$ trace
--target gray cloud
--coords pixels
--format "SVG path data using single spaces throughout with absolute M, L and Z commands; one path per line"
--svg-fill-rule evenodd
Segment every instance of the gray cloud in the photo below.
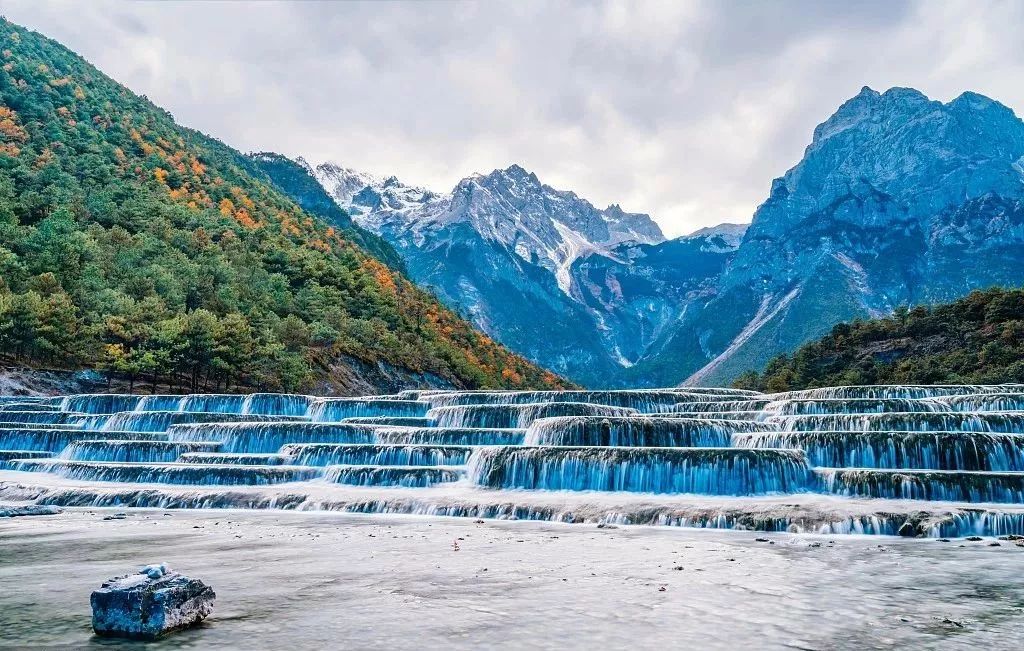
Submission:
M 987 94 L 1015 109 L 1024 108 L 1023 2 L 649 2 L 311 3 L 36 2 L 0 1 L 0 14 L 65 43 L 121 82 L 171 111 L 181 122 L 210 133 L 243 150 L 270 149 L 316 161 L 328 160 L 445 191 L 469 173 L 520 163 L 554 186 L 574 190 L 598 204 L 619 202 L 628 210 L 648 212 L 673 236 L 722 221 L 747 221 L 773 179 L 798 161 L 814 127 L 862 87 L 912 86 L 945 101 L 969 89 Z

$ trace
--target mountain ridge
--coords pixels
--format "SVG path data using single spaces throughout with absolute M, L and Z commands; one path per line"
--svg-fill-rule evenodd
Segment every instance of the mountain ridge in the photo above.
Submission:
M 657 245 L 666 241 L 659 227 L 648 215 L 627 212 L 614 202 L 602 210 L 573 192 L 555 189 L 518 164 L 465 177 L 446 194 L 401 184 L 395 177 L 379 178 L 331 162 L 315 166 L 317 177 L 331 195 L 362 226 L 384 237 L 407 259 L 412 277 L 430 288 L 484 330 L 539 363 L 586 382 L 614 383 L 622 368 L 632 362 L 615 341 L 616 319 L 640 317 L 616 313 L 619 304 L 590 297 L 601 290 L 579 276 L 581 264 L 591 268 L 598 257 L 617 264 L 617 257 L 635 246 Z M 628 356 L 642 354 L 642 347 L 630 346 Z M 676 307 L 662 309 L 669 314 L 671 319 Z M 720 250 L 729 248 L 723 239 Z M 531 306 L 526 311 L 515 304 Z

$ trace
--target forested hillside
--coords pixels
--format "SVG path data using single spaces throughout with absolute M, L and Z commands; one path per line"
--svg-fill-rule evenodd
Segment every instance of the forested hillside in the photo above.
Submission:
M 251 160 L 218 141 L 175 124 L 171 115 L 113 81 L 57 43 L 0 18 L 0 352 L 21 362 L 69 368 L 95 367 L 191 390 L 243 387 L 290 390 L 331 389 L 330 377 L 385 365 L 462 387 L 553 387 L 560 379 L 508 352 L 350 241 L 342 230 L 303 210 L 278 190 Z
M 900 308 L 892 318 L 856 321 L 835 325 L 829 335 L 799 348 L 795 353 L 774 358 L 762 374 L 748 372 L 735 381 L 735 386 L 774 392 L 834 385 L 881 384 L 1013 383 L 1024 382 L 1024 289 L 976 291 L 956 302 L 930 307 Z

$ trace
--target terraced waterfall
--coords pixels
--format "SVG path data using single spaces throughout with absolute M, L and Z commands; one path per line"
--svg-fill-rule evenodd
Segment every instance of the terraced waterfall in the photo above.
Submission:
M 838 387 L 769 395 L 731 389 L 694 389 L 540 392 L 407 391 L 393 396 L 322 398 L 300 395 L 76 395 L 54 398 L 0 397 L 0 501 L 69 506 L 322 509 L 364 513 L 399 513 L 789 531 L 944 536 L 1024 534 L 1024 385 L 978 386 Z

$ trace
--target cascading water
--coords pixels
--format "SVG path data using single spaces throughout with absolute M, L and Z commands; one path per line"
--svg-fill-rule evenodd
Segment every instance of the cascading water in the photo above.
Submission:
M 375 425 L 384 426 L 429 427 L 431 424 L 430 420 L 424 417 L 379 416 L 373 416 L 369 417 L 351 417 L 342 419 L 341 422 L 345 423 Z
M 1024 393 L 992 393 L 976 395 L 960 395 L 928 399 L 926 401 L 937 405 L 942 410 L 947 410 L 963 412 L 994 411 L 1017 411 L 1024 410 Z
M 51 460 L 46 459 L 14 462 L 16 471 L 49 472 L 64 478 L 88 481 L 227 486 L 248 485 L 255 486 L 298 481 L 308 481 L 320 477 L 322 469 L 296 466 L 263 466 L 180 464 L 176 463 L 158 464 L 138 464 Z
M 216 451 L 219 447 L 219 443 L 203 442 L 181 442 L 131 439 L 115 440 L 82 440 L 73 442 L 63 449 L 59 456 L 60 459 L 79 461 L 103 461 L 129 463 L 149 463 L 172 462 L 185 453 L 200 451 Z
M 245 422 L 179 425 L 173 427 L 167 432 L 171 441 L 217 441 L 220 445 L 220 451 L 234 453 L 276 453 L 287 443 L 375 443 L 374 428 L 370 426 L 344 423 L 284 422 Z
M 820 399 L 788 399 L 768 402 L 761 408 L 770 414 L 786 416 L 799 415 L 856 414 L 899 412 L 917 412 L 950 411 L 941 403 L 923 399 L 893 398 L 858 398 L 852 399 L 822 398 Z
M 733 434 L 731 444 L 736 447 L 770 449 L 781 448 L 802 449 L 814 466 L 897 469 L 1024 471 L 1024 435 L 1003 433 L 953 432 L 823 431 L 793 431 L 789 432 L 754 432 Z
M 457 428 L 437 427 L 433 428 L 423 427 L 383 427 L 373 430 L 378 443 L 397 444 L 426 444 L 455 445 L 521 445 L 524 441 L 527 430 L 512 428 Z
M 978 503 L 999 502 L 1019 503 L 1024 502 L 1024 473 L 971 472 L 955 471 L 920 470 L 834 469 L 818 468 L 817 472 L 829 492 L 850 496 Z
M 166 440 L 166 435 L 161 433 L 139 432 L 105 432 L 100 436 L 95 431 L 60 428 L 4 428 L 0 429 L 0 449 L 44 450 L 54 452 L 59 452 L 78 441 L 91 440 L 102 438 L 109 440 L 115 439 L 136 440 Z
M 471 477 L 475 483 L 494 488 L 565 490 L 588 490 L 666 493 L 695 493 L 717 495 L 753 495 L 811 490 L 815 485 L 814 476 L 801 450 L 760 450 L 728 448 L 652 448 L 521 446 L 517 447 L 486 447 L 475 451 L 470 461 Z
M 289 458 L 292 464 L 310 466 L 349 465 L 385 465 L 408 466 L 454 466 L 465 465 L 472 449 L 468 446 L 379 444 L 289 444 L 281 447 L 281 454 Z
M 533 421 L 543 418 L 561 416 L 618 416 L 639 415 L 638 411 L 631 408 L 574 402 L 550 402 L 502 405 L 462 405 L 432 408 L 426 415 L 436 426 L 445 427 L 523 428 L 529 426 Z
M 328 398 L 273 393 L 122 396 L 89 394 L 52 398 L 0 396 L 0 499 L 61 505 L 331 509 L 363 513 L 384 512 L 596 522 L 833 533 L 894 534 L 908 530 L 931 536 L 1024 533 L 1024 385 L 836 387 L 769 395 L 731 389 L 695 388 L 563 392 L 410 390 L 387 396 Z
M 731 393 L 715 394 L 689 393 L 683 390 L 640 390 L 577 391 L 525 391 L 436 393 L 420 398 L 435 407 L 479 405 L 517 405 L 573 402 L 622 407 L 635 409 L 641 413 L 650 413 L 662 411 L 681 401 L 689 399 L 711 399 L 720 398 L 727 399 L 736 395 Z
M 430 407 L 429 403 L 411 400 L 386 399 L 374 398 L 321 398 L 313 401 L 308 412 L 309 418 L 314 422 L 337 422 L 347 418 L 358 417 L 375 417 L 379 416 L 394 417 L 424 417 Z
M 534 421 L 527 430 L 525 445 L 597 446 L 672 447 L 713 447 L 728 446 L 733 432 L 767 431 L 767 426 L 747 421 L 647 417 L 610 417 L 572 416 L 546 418 Z
M 164 432 L 174 425 L 192 423 L 259 422 L 286 420 L 302 422 L 300 418 L 274 415 L 247 415 L 212 412 L 120 412 L 108 416 L 88 417 L 82 419 L 83 428 L 100 430 L 105 432 L 120 431 Z
M 353 465 L 336 465 L 325 468 L 323 477 L 326 482 L 359 486 L 425 488 L 433 485 L 459 481 L 463 477 L 458 469 L 438 467 L 408 466 L 375 466 Z
M 915 431 L 959 431 L 1024 433 L 1024 413 L 1002 412 L 899 412 L 893 413 L 807 415 L 769 417 L 765 421 L 785 431 Z

